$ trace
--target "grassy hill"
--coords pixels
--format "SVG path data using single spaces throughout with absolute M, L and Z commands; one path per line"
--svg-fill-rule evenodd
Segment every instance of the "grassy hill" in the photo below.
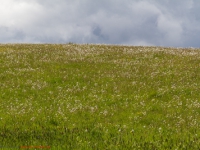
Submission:
M 0 148 L 39 148 L 64 149 L 143 149 L 200 149 L 200 49 L 167 48 L 161 47 L 145 47 L 102 45 L 85 45 L 71 44 L 61 45 L 57 44 L 53 45 L 45 44 L 8 44 L 4 45 L 0 45 Z

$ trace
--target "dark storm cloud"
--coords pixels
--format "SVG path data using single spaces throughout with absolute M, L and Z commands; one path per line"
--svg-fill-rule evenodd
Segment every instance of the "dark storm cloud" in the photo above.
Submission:
M 31 43 L 65 43 L 69 42 L 84 43 L 94 43 L 117 44 L 142 45 L 174 46 L 187 47 L 200 47 L 198 40 L 200 37 L 200 1 L 196 0 L 178 0 L 174 1 L 170 0 L 109 0 L 83 0 L 59 0 L 55 1 L 51 0 L 6 0 L 0 6 L 0 42 L 18 42 L 22 43 L 26 42 Z

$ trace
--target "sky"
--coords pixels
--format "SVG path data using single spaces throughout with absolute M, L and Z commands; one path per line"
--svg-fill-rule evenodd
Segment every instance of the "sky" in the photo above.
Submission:
M 69 42 L 82 44 L 86 43 L 101 44 L 108 44 L 154 46 L 181 47 L 200 47 L 200 0 L 55 0 L 0 0 L 0 43 L 69 43 Z

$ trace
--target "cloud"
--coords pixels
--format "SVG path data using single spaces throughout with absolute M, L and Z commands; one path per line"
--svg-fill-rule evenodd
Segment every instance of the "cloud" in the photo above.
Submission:
M 181 23 L 182 22 L 177 19 L 176 19 L 171 16 L 164 15 L 160 15 L 157 21 L 157 27 L 159 31 L 159 33 L 163 35 L 162 37 L 164 40 L 166 42 L 174 44 L 178 44 L 182 42 L 181 41 L 183 31 Z
M 33 23 L 38 20 L 37 16 L 41 13 L 42 9 L 39 4 L 35 3 L 36 2 L 29 0 L 31 1 L 15 0 L 6 0 L 8 1 L 4 1 L 0 6 L 0 14 L 1 19 L 0 20 L 0 24 L 1 26 L 12 27 L 16 28 L 17 27 L 22 27 L 27 26 Z
M 192 0 L 178 0 L 174 1 L 164 0 L 161 1 L 157 0 L 123 0 L 125 1 L 117 0 L 100 0 L 102 1 L 86 0 L 83 1 L 79 0 L 59 0 L 55 1 L 51 0 L 8 0 L 1 2 L 0 8 L 0 42 L 7 43 L 7 42 L 34 43 L 65 43 L 69 42 L 82 43 L 94 43 L 117 44 L 142 45 L 174 46 L 187 47 L 200 47 L 198 40 L 200 37 L 200 1 Z

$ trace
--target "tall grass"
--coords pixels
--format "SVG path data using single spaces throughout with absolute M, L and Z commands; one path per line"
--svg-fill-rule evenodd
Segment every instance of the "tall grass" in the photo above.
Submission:
M 53 149 L 154 149 L 200 149 L 200 56 L 200 51 L 196 49 L 170 48 L 156 47 L 144 47 L 101 45 L 84 45 L 70 44 L 62 45 L 56 44 L 54 45 L 8 44 L 6 45 L 0 45 L 0 148 L 4 148 L 13 147 L 21 149 L 25 146 L 49 146 Z

